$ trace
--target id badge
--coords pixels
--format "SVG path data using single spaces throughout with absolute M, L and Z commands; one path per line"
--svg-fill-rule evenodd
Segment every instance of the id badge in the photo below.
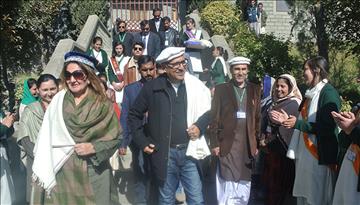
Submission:
M 239 119 L 245 119 L 246 117 L 246 113 L 242 111 L 237 111 L 236 114 L 236 118 Z
M 164 42 L 165 46 L 166 46 L 170 45 L 169 44 L 168 40 L 165 40 L 165 44 Z
M 355 161 L 356 157 L 356 153 L 351 150 L 348 150 L 347 157 L 347 159 L 353 162 Z

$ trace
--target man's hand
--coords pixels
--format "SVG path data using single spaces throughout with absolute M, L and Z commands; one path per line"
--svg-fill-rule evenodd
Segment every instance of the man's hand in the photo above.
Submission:
M 190 126 L 187 130 L 189 136 L 191 140 L 195 140 L 195 139 L 199 138 L 200 134 L 200 132 L 199 128 L 195 125 L 194 124 Z
M 335 121 L 342 130 L 344 130 L 345 133 L 349 135 L 358 122 L 357 121 L 355 115 L 351 112 L 344 112 L 338 113 L 333 111 L 331 113 Z
M 15 115 L 11 113 L 8 113 L 1 123 L 2 124 L 9 128 L 12 126 L 15 120 Z
M 78 143 L 80 144 L 75 144 L 74 147 L 76 153 L 80 156 L 86 156 L 92 154 L 96 153 L 95 152 L 94 145 L 93 147 L 92 143 Z
M 218 147 L 216 147 L 211 150 L 211 151 L 214 156 L 219 156 L 220 150 L 220 148 Z
M 127 148 L 125 147 L 121 147 L 121 149 L 120 147 L 118 151 L 119 155 L 126 155 L 127 151 Z
M 145 147 L 143 151 L 148 154 L 152 154 L 154 152 L 155 146 L 156 145 L 150 144 L 149 145 Z

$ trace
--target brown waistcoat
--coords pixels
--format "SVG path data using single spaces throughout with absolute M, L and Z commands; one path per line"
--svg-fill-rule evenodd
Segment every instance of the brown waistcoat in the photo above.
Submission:
M 212 120 L 209 131 L 210 137 L 210 145 L 212 148 L 216 147 L 220 147 L 220 155 L 225 156 L 229 153 L 234 140 L 236 124 L 236 114 L 238 107 L 232 81 L 215 86 L 215 92 L 212 104 L 211 112 Z M 247 134 L 250 151 L 249 156 L 255 156 L 257 147 L 257 138 L 260 132 L 260 111 L 261 89 L 258 85 L 248 82 L 246 89 L 247 98 L 246 113 Z

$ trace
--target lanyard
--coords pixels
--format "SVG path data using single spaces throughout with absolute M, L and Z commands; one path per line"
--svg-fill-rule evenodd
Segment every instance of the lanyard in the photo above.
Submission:
M 236 97 L 239 102 L 239 106 L 240 106 L 243 100 L 244 95 L 246 91 L 246 86 L 244 89 L 241 95 L 241 97 L 238 91 L 237 87 L 233 86 L 235 91 Z
M 119 34 L 119 39 L 121 43 L 123 43 L 126 35 L 126 33 L 122 34 L 124 35 Z M 122 36 L 122 37 L 121 38 L 121 36 Z

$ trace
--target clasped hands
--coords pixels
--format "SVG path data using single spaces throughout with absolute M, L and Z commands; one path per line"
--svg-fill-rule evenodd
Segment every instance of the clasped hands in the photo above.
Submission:
M 297 117 L 296 119 L 296 117 L 292 115 L 288 115 L 282 108 L 280 111 L 273 110 L 269 112 L 269 117 L 270 119 L 273 123 L 281 125 L 286 128 L 293 128 L 295 125 Z

